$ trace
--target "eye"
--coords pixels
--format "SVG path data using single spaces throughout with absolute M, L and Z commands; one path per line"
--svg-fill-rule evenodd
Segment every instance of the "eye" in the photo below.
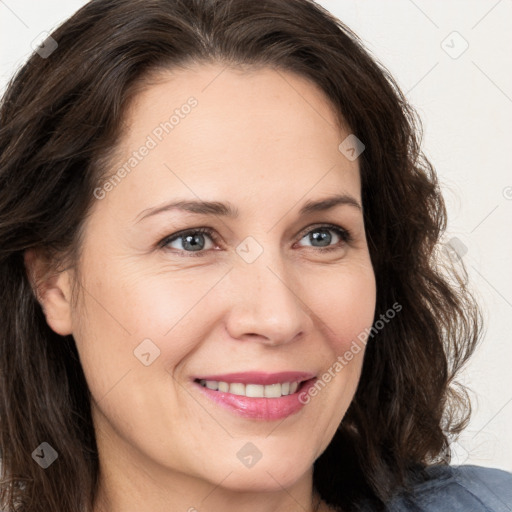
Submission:
M 178 233 L 177 233 L 166 238 L 159 243 L 159 247 L 165 248 L 170 247 L 182 252 L 187 252 L 198 253 L 196 254 L 186 254 L 189 256 L 201 256 L 202 249 L 205 249 L 205 238 L 210 238 L 211 241 L 217 242 L 215 236 L 210 228 L 198 228 Z M 171 243 L 177 242 L 180 247 L 171 247 Z
M 218 240 L 213 229 L 203 227 L 188 230 L 176 233 L 165 238 L 157 246 L 163 249 L 174 249 L 181 253 L 186 253 L 186 256 L 204 256 L 208 248 L 205 240 L 209 238 L 214 244 L 218 244 Z M 321 252 L 326 252 L 340 249 L 346 243 L 350 243 L 353 239 L 350 231 L 335 225 L 326 224 L 314 227 L 302 232 L 300 240 L 307 239 L 312 243 L 311 247 Z M 335 233 L 334 239 L 339 239 L 335 245 L 331 245 L 333 237 L 330 233 Z M 172 244 L 176 244 L 173 248 Z
M 319 249 L 323 252 L 326 252 L 340 249 L 340 242 L 347 243 L 352 242 L 352 234 L 347 230 L 335 225 L 321 225 L 313 228 L 314 229 L 308 228 L 301 240 L 306 239 L 313 243 L 312 247 Z M 330 245 L 333 238 L 329 232 L 334 232 L 339 241 L 334 245 Z M 313 245 L 315 244 L 321 244 L 319 245 Z

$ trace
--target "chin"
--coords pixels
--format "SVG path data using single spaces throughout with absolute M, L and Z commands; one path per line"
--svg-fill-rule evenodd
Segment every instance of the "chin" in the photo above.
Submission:
M 223 487 L 232 491 L 241 492 L 274 492 L 281 491 L 285 488 L 291 487 L 305 475 L 297 471 L 284 475 L 274 466 L 269 468 L 263 468 L 239 469 L 233 472 L 222 484 Z
M 274 452 L 270 455 L 262 455 L 260 459 L 255 462 L 251 465 L 246 466 L 241 462 L 230 468 L 226 467 L 224 475 L 231 473 L 221 485 L 225 488 L 240 492 L 275 492 L 292 486 L 303 477 L 308 471 L 312 470 L 314 460 L 309 458 L 305 459 L 303 447 L 288 451 L 285 455 Z M 215 471 L 217 478 L 220 470 Z M 218 485 L 218 479 L 214 482 Z M 300 455 L 300 459 L 296 457 Z

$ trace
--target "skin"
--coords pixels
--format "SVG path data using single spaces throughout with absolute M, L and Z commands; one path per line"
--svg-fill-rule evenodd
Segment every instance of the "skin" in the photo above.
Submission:
M 357 335 L 372 325 L 376 296 L 375 278 L 366 242 L 362 210 L 346 204 L 299 218 L 298 210 L 305 202 L 344 192 L 361 203 L 359 165 L 339 152 L 338 145 L 351 132 L 336 125 L 334 111 L 320 90 L 302 77 L 265 68 L 248 72 L 204 64 L 175 72 L 166 72 L 138 95 L 127 113 L 126 128 L 111 167 L 112 174 L 145 142 L 148 135 L 193 95 L 199 103 L 103 200 L 95 199 L 84 233 L 83 251 L 79 262 L 81 295 L 78 305 L 71 300 L 72 269 L 49 278 L 40 295 L 48 323 L 57 334 L 73 334 L 93 400 L 92 409 L 101 464 L 100 489 L 94 512 L 141 512 L 244 510 L 248 512 L 312 510 L 312 465 L 331 440 L 357 389 L 365 347 L 299 412 L 279 421 L 244 419 L 210 401 L 192 385 L 191 376 L 253 370 L 267 371 L 306 370 L 321 376 L 346 352 Z M 241 211 L 238 219 L 173 210 L 135 222 L 135 218 L 144 210 L 178 198 L 229 201 Z M 211 226 L 219 241 L 199 235 L 203 256 L 193 258 L 182 237 L 159 249 L 158 242 L 180 230 Z M 331 230 L 330 253 L 308 236 L 327 222 L 352 231 L 353 241 L 344 242 Z M 160 349 L 160 355 L 147 367 L 134 356 L 134 349 L 147 337 Z M 253 263 L 247 263 L 235 250 L 250 235 L 264 251 Z M 255 465 L 247 469 L 236 454 L 249 441 L 263 454 Z M 38 269 L 38 257 L 28 252 L 27 267 Z

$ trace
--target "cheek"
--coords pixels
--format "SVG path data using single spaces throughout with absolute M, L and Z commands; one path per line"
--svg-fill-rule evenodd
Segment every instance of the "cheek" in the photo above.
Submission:
M 325 281 L 322 293 L 317 292 L 311 299 L 315 313 L 318 317 L 317 328 L 323 331 L 323 335 L 328 348 L 324 356 L 325 365 L 317 386 L 317 391 L 312 391 L 312 396 L 321 395 L 320 400 L 325 402 L 326 408 L 330 410 L 343 411 L 347 408 L 356 390 L 360 378 L 366 345 L 366 340 L 374 319 L 376 299 L 376 286 L 374 274 L 370 264 L 355 266 L 338 273 L 333 273 L 331 278 Z M 338 404 L 334 410 L 328 405 L 329 401 Z M 331 390 L 326 394 L 322 391 L 325 386 Z M 340 421 L 341 417 L 336 416 L 333 425 Z
M 331 272 L 328 277 L 312 279 L 311 284 L 307 286 L 310 291 L 308 300 L 312 313 L 318 318 L 318 328 L 323 328 L 325 337 L 330 341 L 330 345 L 337 355 L 341 354 L 350 349 L 354 340 L 358 341 L 371 326 L 374 318 L 376 299 L 376 284 L 373 270 L 370 264 L 364 264 Z
M 96 276 L 85 280 L 83 301 L 75 314 L 75 325 L 79 327 L 73 332 L 85 371 L 95 368 L 89 374 L 96 379 L 103 375 L 109 375 L 105 387 L 110 385 L 116 374 L 132 367 L 137 367 L 144 364 L 142 353 L 150 353 L 149 360 L 154 361 L 156 367 L 164 364 L 169 371 L 201 341 L 201 329 L 213 315 L 213 303 L 219 304 L 220 296 L 215 293 L 214 287 L 224 273 L 219 271 L 184 273 L 177 271 L 162 271 L 150 274 L 118 266 L 114 269 L 98 266 L 90 267 L 86 276 Z

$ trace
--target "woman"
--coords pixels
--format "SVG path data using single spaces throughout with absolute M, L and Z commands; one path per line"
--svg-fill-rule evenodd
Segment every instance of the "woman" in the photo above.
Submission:
M 149 0 L 93 0 L 53 33 L 11 82 L 2 102 L 0 141 L 1 410 L 2 508 L 11 511 L 159 511 L 505 510 L 512 474 L 474 466 L 450 467 L 449 441 L 466 427 L 471 409 L 465 393 L 453 387 L 454 377 L 473 352 L 481 332 L 481 315 L 466 285 L 464 268 L 443 274 L 437 244 L 445 226 L 446 211 L 433 168 L 419 150 L 418 119 L 390 75 L 369 57 L 355 34 L 310 0 Z

